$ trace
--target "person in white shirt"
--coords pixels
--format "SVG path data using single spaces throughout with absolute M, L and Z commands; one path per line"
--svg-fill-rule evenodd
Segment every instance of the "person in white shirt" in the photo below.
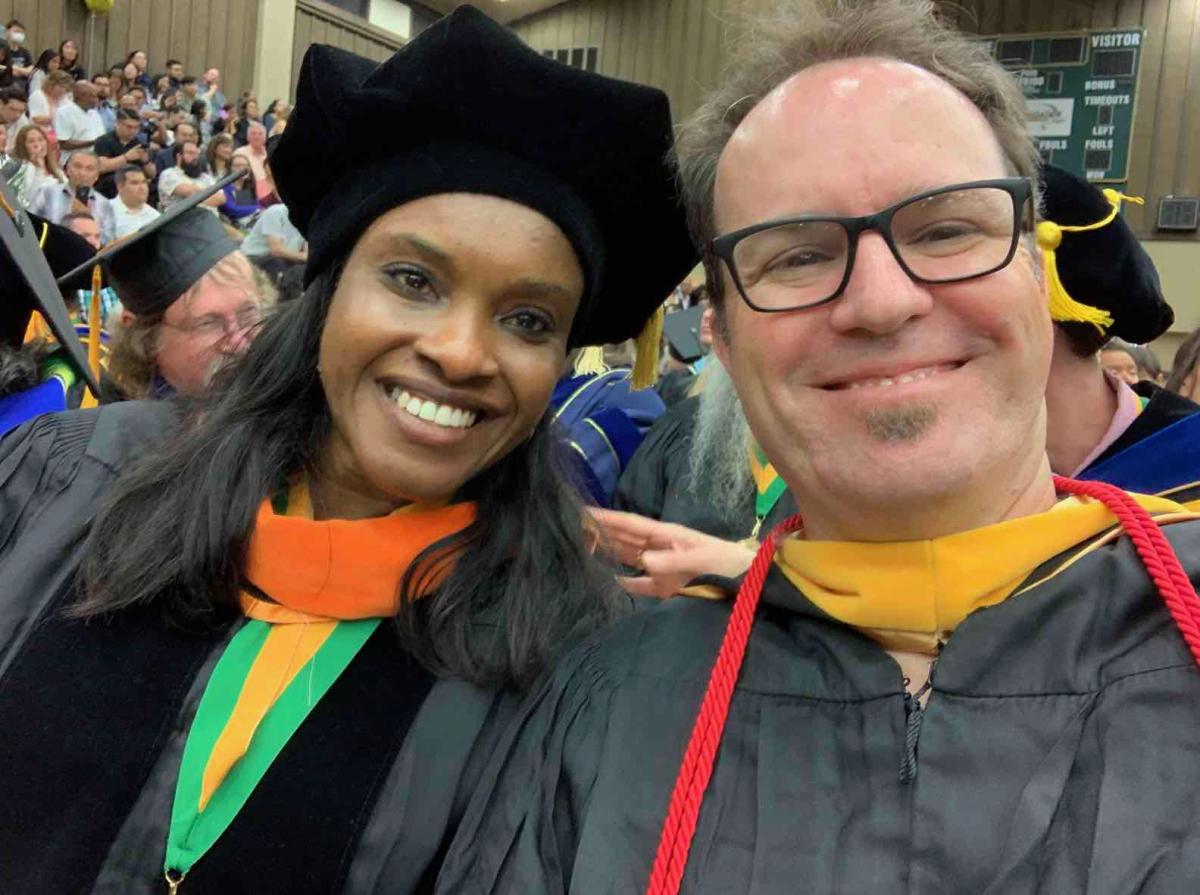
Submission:
M 175 166 L 168 168 L 159 176 L 158 185 L 161 212 L 167 212 L 172 205 L 215 183 L 213 176 L 204 171 L 204 159 L 195 140 L 184 140 L 175 144 Z M 215 215 L 218 207 L 224 200 L 224 194 L 219 191 L 203 201 L 202 206 Z
M 99 98 L 96 86 L 86 81 L 77 81 L 73 87 L 73 100 L 63 100 L 55 114 L 55 127 L 63 164 L 67 163 L 74 152 L 83 149 L 91 149 L 98 138 L 105 133 L 104 122 L 97 109 Z
M 112 202 L 115 223 L 114 237 L 119 239 L 138 230 L 159 216 L 161 213 L 148 204 L 149 187 L 144 170 L 138 165 L 128 165 L 118 170 L 115 176 L 118 194 Z
M 49 72 L 39 89 L 30 95 L 28 105 L 28 114 L 31 122 L 47 128 L 54 128 L 57 110 L 74 84 L 74 80 L 68 73 L 61 71 Z
M 115 224 L 111 202 L 95 189 L 98 172 L 98 160 L 90 150 L 78 150 L 70 159 L 66 168 L 67 183 L 63 184 L 51 183 L 43 186 L 29 203 L 29 211 L 45 218 L 53 223 L 60 223 L 69 213 L 90 213 L 99 225 L 102 239 L 106 243 L 114 238 Z
M 282 204 L 275 204 L 265 209 L 242 243 L 242 252 L 257 266 L 269 275 L 276 282 L 288 269 L 307 263 L 308 255 L 306 239 L 291 222 L 287 207 Z
M 50 146 L 49 140 L 43 129 L 35 125 L 25 125 L 9 141 L 8 153 L 13 160 L 21 163 L 17 171 L 7 176 L 10 186 L 16 191 L 18 200 L 23 207 L 28 208 L 43 187 L 49 184 L 62 184 L 66 179 L 49 150 Z

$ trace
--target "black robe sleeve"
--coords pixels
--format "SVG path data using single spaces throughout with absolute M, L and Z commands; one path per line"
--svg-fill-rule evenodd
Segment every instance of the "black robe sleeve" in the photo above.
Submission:
M 164 403 L 128 403 L 114 407 L 42 416 L 0 438 L 0 583 L 0 671 L 1 675 L 33 622 L 64 588 L 73 586 L 84 542 L 99 500 L 129 458 L 149 446 L 174 420 L 174 410 Z
M 496 752 L 466 814 L 438 878 L 438 895 L 483 895 L 487 893 L 536 893 L 540 895 L 563 895 L 570 891 L 581 818 L 586 815 L 607 737 L 611 688 L 589 661 L 592 648 L 585 646 L 568 657 L 542 691 L 528 702 Z

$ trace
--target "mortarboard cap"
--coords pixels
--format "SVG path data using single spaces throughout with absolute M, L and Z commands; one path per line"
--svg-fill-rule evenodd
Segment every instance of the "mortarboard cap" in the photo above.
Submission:
M 664 320 L 664 332 L 671 354 L 680 362 L 690 364 L 700 359 L 704 354 L 704 349 L 700 339 L 701 323 L 707 306 L 696 305 L 687 309 L 667 314 Z
M 1175 317 L 1163 294 L 1157 271 L 1150 257 L 1120 213 L 1122 200 L 1137 201 L 1113 189 L 1100 190 L 1079 176 L 1048 164 L 1042 169 L 1044 220 L 1038 224 L 1037 242 L 1043 250 L 1053 320 L 1063 323 L 1091 323 L 1103 335 L 1113 335 L 1137 344 L 1149 343 L 1167 331 Z
M 128 237 L 103 249 L 94 259 L 107 269 L 110 281 L 125 308 L 135 314 L 146 315 L 162 313 L 220 261 L 238 247 L 215 215 L 196 206 L 230 182 L 244 176 L 244 172 L 231 174 L 189 197 Z M 62 280 L 77 276 L 80 271 L 75 269 Z
M 535 209 L 557 224 L 574 247 L 588 283 L 571 335 L 570 346 L 622 341 L 635 336 L 696 261 L 667 159 L 673 141 L 668 99 L 662 91 L 574 69 L 547 58 L 472 7 L 462 6 L 430 27 L 381 65 L 328 46 L 310 46 L 301 65 L 295 107 L 270 161 L 274 178 L 292 221 L 310 242 L 306 282 L 347 252 L 371 222 L 389 209 L 425 196 L 451 192 L 472 192 L 505 198 Z
M 14 195 L 6 182 L 0 177 L 0 192 L 4 207 L 0 214 L 0 339 L 6 344 L 20 347 L 33 312 L 39 311 L 72 365 L 92 390 L 93 395 L 98 392 L 98 385 L 88 365 L 88 358 L 74 328 L 55 278 L 58 273 L 81 264 L 86 268 L 96 252 L 88 242 L 69 229 L 29 215 L 18 206 Z

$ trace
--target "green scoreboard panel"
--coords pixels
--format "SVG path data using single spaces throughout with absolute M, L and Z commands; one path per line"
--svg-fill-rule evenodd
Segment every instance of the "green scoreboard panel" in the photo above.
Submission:
M 1145 38 L 1143 29 L 1127 29 L 1029 35 L 1000 35 L 982 38 L 981 42 L 1017 78 L 1026 96 L 1031 132 L 1045 161 L 1079 174 L 1094 182 L 1124 183 L 1127 179 L 1140 57 Z

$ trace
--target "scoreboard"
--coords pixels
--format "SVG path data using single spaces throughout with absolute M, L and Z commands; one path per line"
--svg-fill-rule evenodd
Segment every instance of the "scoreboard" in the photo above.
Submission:
M 981 42 L 1017 79 L 1025 95 L 1031 131 L 1044 161 L 1074 172 L 1094 182 L 1124 183 L 1128 177 L 1130 146 L 1144 33 L 1143 29 L 1120 29 L 1034 35 L 1000 35 L 981 38 Z

